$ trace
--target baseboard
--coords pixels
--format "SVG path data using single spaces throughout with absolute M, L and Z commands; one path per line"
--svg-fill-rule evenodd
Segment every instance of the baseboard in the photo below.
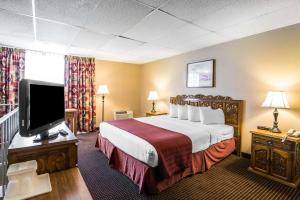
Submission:
M 251 159 L 251 154 L 242 152 L 241 155 L 242 157 L 247 159 Z

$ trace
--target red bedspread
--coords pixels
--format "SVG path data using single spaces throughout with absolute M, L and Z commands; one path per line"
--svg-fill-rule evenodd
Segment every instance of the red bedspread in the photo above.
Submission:
M 192 143 L 190 139 L 186 136 L 182 134 L 165 129 L 161 128 L 148 124 L 132 119 L 127 119 L 125 120 L 119 120 L 107 122 L 108 123 L 119 128 L 137 136 L 145 140 L 155 147 L 158 154 L 160 171 L 163 177 L 170 177 L 177 173 L 184 171 L 186 169 L 191 167 L 192 161 Z

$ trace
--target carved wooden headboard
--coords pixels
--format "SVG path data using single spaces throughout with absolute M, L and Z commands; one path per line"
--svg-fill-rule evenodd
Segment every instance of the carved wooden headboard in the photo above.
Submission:
M 207 96 L 199 94 L 197 95 L 179 95 L 175 97 L 171 97 L 170 99 L 170 103 L 183 105 L 185 104 L 197 106 L 210 106 L 214 109 L 220 108 L 224 111 L 225 117 L 225 124 L 229 125 L 234 127 L 234 136 L 236 143 L 236 151 L 237 155 L 240 155 L 241 151 L 241 133 L 242 119 L 243 101 L 241 100 L 234 100 L 230 97 L 226 96 L 213 96 L 209 95 Z

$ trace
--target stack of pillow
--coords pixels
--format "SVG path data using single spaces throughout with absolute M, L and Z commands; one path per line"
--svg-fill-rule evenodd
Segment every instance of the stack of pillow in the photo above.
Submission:
M 213 109 L 210 107 L 201 107 L 197 106 L 185 105 L 170 104 L 170 117 L 175 118 L 177 118 L 181 120 L 189 120 L 195 122 L 200 122 L 204 124 L 225 124 L 225 118 L 223 110 L 219 108 L 220 109 Z

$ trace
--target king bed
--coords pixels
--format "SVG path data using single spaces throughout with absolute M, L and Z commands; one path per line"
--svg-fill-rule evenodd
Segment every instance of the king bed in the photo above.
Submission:
M 138 185 L 140 192 L 145 191 L 149 193 L 158 193 L 168 188 L 185 177 L 195 174 L 205 172 L 215 164 L 234 152 L 238 155 L 240 154 L 241 132 L 242 100 L 234 100 L 230 97 L 216 96 L 192 95 L 180 95 L 175 97 L 170 97 L 170 103 L 174 105 L 189 105 L 195 107 L 210 107 L 213 109 L 222 109 L 224 114 L 225 119 L 225 124 L 205 124 L 188 120 L 181 120 L 177 118 L 173 118 L 167 115 L 121 120 L 106 122 L 100 124 L 100 131 L 96 143 L 96 147 L 100 149 L 107 157 L 111 166 L 125 175 Z

